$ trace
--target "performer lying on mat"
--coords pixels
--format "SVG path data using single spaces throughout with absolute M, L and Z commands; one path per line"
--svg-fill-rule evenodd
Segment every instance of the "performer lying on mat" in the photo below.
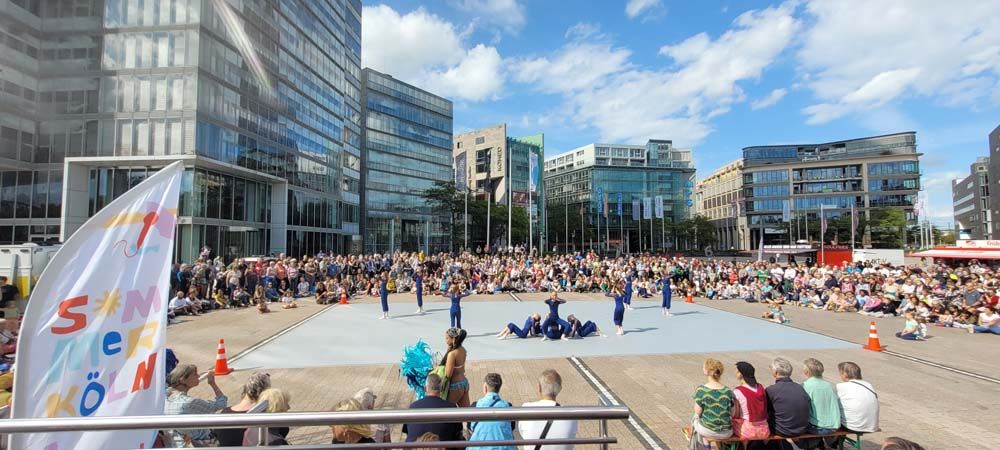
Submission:
M 570 328 L 568 335 L 567 336 L 571 338 L 582 338 L 594 334 L 602 337 L 606 337 L 597 325 L 593 322 L 589 320 L 583 323 L 572 314 L 567 317 Z
M 501 340 L 505 339 L 511 334 L 515 335 L 519 338 L 526 338 L 541 335 L 541 316 L 538 312 L 528 317 L 524 324 L 523 328 L 519 328 L 515 323 L 508 323 L 506 327 L 497 334 L 497 338 Z

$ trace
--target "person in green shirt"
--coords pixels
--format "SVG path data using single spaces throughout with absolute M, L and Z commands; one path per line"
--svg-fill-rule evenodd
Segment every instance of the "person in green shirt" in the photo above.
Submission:
M 810 413 L 808 433 L 820 435 L 830 434 L 837 431 L 841 426 L 841 414 L 839 398 L 833 385 L 822 378 L 824 371 L 823 363 L 811 357 L 804 361 L 803 373 L 807 378 L 802 385 L 810 400 Z
M 719 381 L 723 372 L 724 368 L 721 362 L 715 359 L 709 358 L 704 362 L 703 371 L 707 378 L 707 382 L 697 388 L 693 395 L 695 413 L 692 422 L 692 430 L 689 450 L 709 449 L 711 444 L 705 439 L 724 439 L 732 436 L 732 417 L 738 412 L 733 392 Z

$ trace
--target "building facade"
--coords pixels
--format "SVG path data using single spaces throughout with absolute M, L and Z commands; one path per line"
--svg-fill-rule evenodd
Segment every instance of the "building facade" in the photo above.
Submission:
M 90 0 L 54 1 L 15 0 L 0 2 L 0 29 L 8 35 L 0 47 L 0 78 L 5 86 L 0 114 L 0 199 L 0 243 L 67 238 L 90 216 L 149 174 L 179 159 L 186 167 L 182 188 L 175 259 L 190 262 L 204 245 L 225 258 L 274 252 L 305 253 L 360 251 L 361 129 L 360 0 L 237 2 L 205 0 Z
M 989 160 L 988 164 L 987 177 L 991 182 L 1000 184 L 1000 124 L 988 134 L 988 156 Z M 991 217 L 996 217 L 1000 218 L 1000 195 L 996 195 L 997 190 L 989 189 L 995 193 L 987 198 Z M 992 236 L 996 237 L 1000 237 L 1000 221 L 991 221 L 992 229 Z M 996 189 L 1000 189 L 999 185 Z
M 674 248 L 675 240 L 664 232 L 667 223 L 678 222 L 688 218 L 693 208 L 694 168 L 690 149 L 678 149 L 668 140 L 650 140 L 644 145 L 590 144 L 547 159 L 544 173 L 550 246 L 569 252 L 593 248 L 613 252 L 633 252 Z
M 536 246 L 544 245 L 546 221 L 544 213 L 547 203 L 547 199 L 541 167 L 544 161 L 544 134 L 516 137 L 508 136 L 506 123 L 493 126 L 454 136 L 453 154 L 456 184 L 460 190 L 468 189 L 475 198 L 482 200 L 490 200 L 494 203 L 523 208 L 528 211 L 532 224 L 533 237 L 530 243 Z M 492 245 L 521 245 L 528 246 L 529 242 L 506 243 L 506 231 L 491 235 Z
M 958 239 L 992 239 L 993 233 L 991 217 L 992 215 L 989 206 L 989 179 L 988 175 L 989 157 L 979 157 L 970 167 L 970 174 L 962 179 L 956 179 L 952 181 L 953 215 Z
M 450 214 L 445 211 L 434 211 L 422 196 L 423 191 L 433 187 L 436 182 L 450 182 L 453 176 L 451 151 L 453 114 L 452 102 L 366 67 L 362 72 L 363 84 L 363 112 L 366 122 L 362 156 L 363 176 L 362 202 L 364 222 L 362 226 L 366 253 L 384 253 L 398 250 L 434 253 L 450 250 Z
M 869 218 L 871 209 L 887 207 L 904 209 L 907 222 L 916 222 L 913 211 L 920 185 L 919 155 L 914 131 L 818 144 L 760 146 L 743 148 L 743 210 L 746 215 L 749 232 L 749 248 L 758 249 L 762 236 L 764 245 L 783 245 L 804 240 L 811 242 L 820 242 L 820 212 L 825 216 L 827 226 L 826 243 L 850 244 L 836 237 L 850 232 L 850 214 L 852 207 L 859 213 Z M 857 234 L 857 242 L 860 246 L 867 237 Z
M 746 216 L 740 213 L 740 204 L 743 187 L 743 177 L 742 173 L 743 161 L 741 159 L 730 162 L 716 170 L 696 184 L 695 191 L 695 215 L 700 215 L 711 221 L 716 231 L 716 241 L 719 250 L 729 250 L 742 251 L 748 248 L 748 239 L 746 229 Z

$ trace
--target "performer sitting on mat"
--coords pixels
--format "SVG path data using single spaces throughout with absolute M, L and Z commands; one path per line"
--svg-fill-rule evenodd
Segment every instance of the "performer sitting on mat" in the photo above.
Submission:
M 497 339 L 504 340 L 511 334 L 515 335 L 519 338 L 524 338 L 537 336 L 541 335 L 541 316 L 539 313 L 535 313 L 528 317 L 522 329 L 512 322 L 510 323 L 497 334 Z
M 572 314 L 567 317 L 567 319 L 571 326 L 567 336 L 571 338 L 582 338 L 595 333 L 597 336 L 606 337 L 606 336 L 595 323 L 589 320 L 583 323 Z

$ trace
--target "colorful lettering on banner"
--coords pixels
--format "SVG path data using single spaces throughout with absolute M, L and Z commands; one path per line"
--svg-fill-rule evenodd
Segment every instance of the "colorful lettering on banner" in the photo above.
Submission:
M 159 171 L 106 206 L 76 231 L 52 259 L 36 286 L 24 316 L 17 352 L 34 356 L 19 362 L 15 383 L 19 386 L 13 399 L 12 418 L 157 415 L 162 414 L 165 394 L 165 376 L 162 366 L 166 316 L 163 286 L 168 286 L 171 252 L 159 250 L 172 248 L 183 165 L 177 162 Z M 50 450 L 81 448 L 121 449 L 151 447 L 155 430 L 129 430 L 125 431 L 76 433 L 70 432 L 15 435 L 12 439 L 13 448 L 36 448 Z

